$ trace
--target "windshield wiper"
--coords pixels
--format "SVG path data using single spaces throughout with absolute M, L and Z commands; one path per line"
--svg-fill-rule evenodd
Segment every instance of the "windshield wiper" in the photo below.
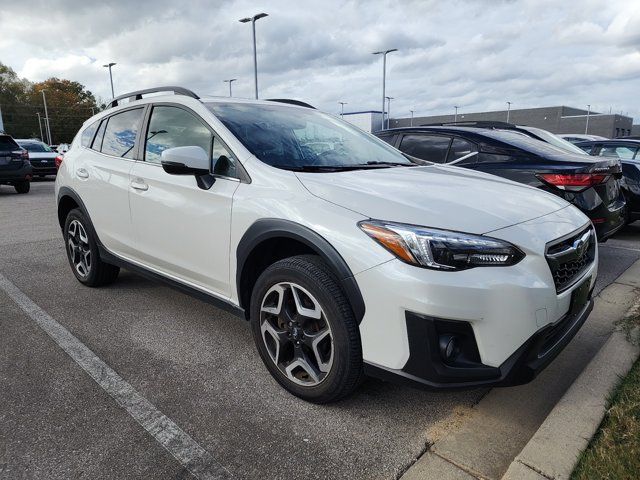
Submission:
M 365 163 L 367 164 L 365 165 L 372 165 L 393 166 L 404 166 L 406 167 L 417 166 L 416 164 L 412 163 L 395 162 L 379 161 L 369 161 Z

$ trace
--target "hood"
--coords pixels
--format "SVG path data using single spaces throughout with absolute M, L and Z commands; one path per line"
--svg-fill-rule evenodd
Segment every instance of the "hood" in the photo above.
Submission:
M 568 203 L 557 196 L 497 177 L 456 167 L 427 166 L 423 167 L 402 167 L 327 173 L 296 173 L 302 183 L 313 195 L 361 214 L 369 218 L 479 234 L 488 232 L 530 220 L 567 207 Z

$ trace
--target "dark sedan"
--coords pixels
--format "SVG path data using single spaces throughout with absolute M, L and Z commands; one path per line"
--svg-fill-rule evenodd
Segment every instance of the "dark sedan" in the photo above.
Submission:
M 33 169 L 33 174 L 42 177 L 49 175 L 57 175 L 57 169 L 55 165 L 55 159 L 58 153 L 50 148 L 47 144 L 36 139 L 16 139 L 15 141 L 24 149 L 29 152 L 29 156 Z
M 377 133 L 379 137 L 410 156 L 436 163 L 450 164 L 489 173 L 545 190 L 561 197 L 577 206 L 592 220 L 600 241 L 604 241 L 624 225 L 625 201 L 621 186 L 622 171 L 620 161 L 613 158 L 596 159 L 580 154 L 573 154 L 517 131 L 458 126 L 433 126 L 385 130 Z
M 29 156 L 28 152 L 20 147 L 10 135 L 0 134 L 0 185 L 12 185 L 18 193 L 28 193 L 30 189 L 30 182 L 32 178 L 32 167 L 29 160 Z
M 591 155 L 599 157 L 612 157 L 619 158 L 622 164 L 622 168 L 624 179 L 622 187 L 627 203 L 627 208 L 626 221 L 629 222 L 640 220 L 640 140 L 636 139 L 606 139 L 604 140 L 581 142 L 576 145 L 581 148 Z

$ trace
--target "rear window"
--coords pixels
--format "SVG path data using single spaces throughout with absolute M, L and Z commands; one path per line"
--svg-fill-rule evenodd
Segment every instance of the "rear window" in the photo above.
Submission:
M 82 134 L 81 139 L 81 145 L 84 147 L 89 147 L 92 141 L 98 127 L 99 121 L 92 124 L 85 129 Z
M 134 158 L 134 148 L 136 137 L 140 127 L 143 109 L 138 109 L 128 110 L 114 115 L 109 118 L 107 124 L 104 134 L 104 138 L 102 142 L 101 152 L 106 154 L 124 158 Z
M 9 136 L 0 136 L 0 150 L 7 151 L 17 150 L 20 149 L 19 145 Z
M 486 130 L 481 132 L 477 132 L 486 136 L 503 142 L 510 145 L 541 156 L 548 155 L 568 154 L 571 153 L 547 143 L 533 138 L 528 135 L 523 133 L 505 130 Z
M 39 153 L 48 152 L 52 152 L 51 148 L 44 144 L 39 142 L 20 142 L 19 145 L 23 148 L 30 152 Z

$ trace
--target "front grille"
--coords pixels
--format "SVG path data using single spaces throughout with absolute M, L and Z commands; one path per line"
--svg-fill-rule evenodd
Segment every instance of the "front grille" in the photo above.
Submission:
M 591 225 L 586 228 L 578 232 L 549 243 L 546 250 L 546 258 L 552 273 L 557 293 L 559 293 L 570 288 L 591 265 L 595 261 L 596 243 L 595 233 Z

